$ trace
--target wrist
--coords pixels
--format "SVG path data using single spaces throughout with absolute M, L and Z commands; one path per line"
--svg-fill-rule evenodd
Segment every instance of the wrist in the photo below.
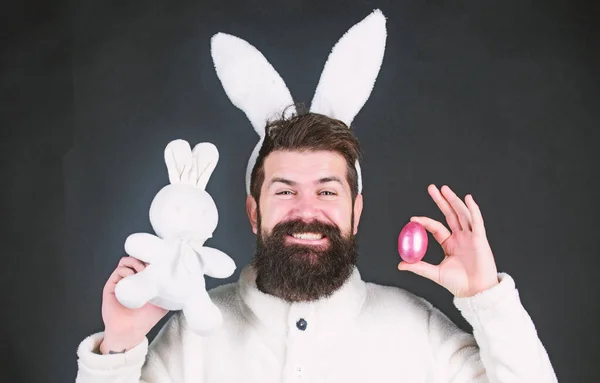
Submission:
M 143 339 L 139 340 L 127 339 L 124 337 L 115 336 L 106 332 L 103 339 L 100 344 L 99 349 L 100 353 L 104 355 L 108 354 L 123 353 L 133 348 L 142 343 Z
M 499 284 L 499 280 L 497 276 L 493 278 L 488 278 L 487 280 L 483 281 L 479 281 L 478 283 L 471 287 L 471 289 L 465 293 L 463 297 L 468 298 L 472 297 L 485 291 L 489 290 Z

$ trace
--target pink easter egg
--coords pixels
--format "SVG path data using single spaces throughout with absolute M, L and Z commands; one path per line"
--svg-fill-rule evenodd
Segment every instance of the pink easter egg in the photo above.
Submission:
M 416 222 L 408 222 L 401 231 L 398 238 L 398 251 L 402 260 L 408 263 L 415 263 L 421 261 L 427 251 L 428 241 L 428 236 L 426 231 L 422 225 Z

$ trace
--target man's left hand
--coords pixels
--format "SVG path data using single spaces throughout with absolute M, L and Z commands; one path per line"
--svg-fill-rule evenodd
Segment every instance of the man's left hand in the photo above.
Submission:
M 456 297 L 469 297 L 499 284 L 495 260 L 487 239 L 483 220 L 479 207 L 475 202 L 472 195 L 467 195 L 464 202 L 447 186 L 443 186 L 440 192 L 435 185 L 430 185 L 427 190 L 446 218 L 450 230 L 440 222 L 427 217 L 411 217 L 411 222 L 417 222 L 430 232 L 443 249 L 445 256 L 444 260 L 438 265 L 433 265 L 422 261 L 411 264 L 401 261 L 397 269 L 409 271 L 432 280 L 447 289 Z

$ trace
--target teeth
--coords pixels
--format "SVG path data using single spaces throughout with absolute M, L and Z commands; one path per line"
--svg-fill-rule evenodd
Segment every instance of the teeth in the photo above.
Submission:
M 292 236 L 295 238 L 301 239 L 314 240 L 318 240 L 324 237 L 323 236 L 322 234 L 314 233 L 294 233 Z

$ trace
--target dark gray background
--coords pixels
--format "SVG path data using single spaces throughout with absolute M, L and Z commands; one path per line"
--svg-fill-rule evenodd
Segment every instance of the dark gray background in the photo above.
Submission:
M 505 1 L 251 1 L 82 1 L 72 2 L 23 2 L 2 10 L 1 115 L 2 229 L 0 380 L 4 382 L 73 382 L 76 371 L 76 347 L 85 336 L 103 329 L 100 310 L 102 286 L 123 253 L 123 241 L 132 232 L 149 231 L 148 208 L 155 193 L 168 182 L 162 155 L 165 145 L 174 138 L 215 143 L 222 157 L 207 187 L 219 206 L 220 223 L 209 244 L 230 254 L 241 267 L 253 256 L 254 238 L 245 214 L 244 174 L 247 160 L 258 138 L 243 113 L 230 104 L 213 69 L 209 48 L 210 36 L 220 31 L 240 36 L 260 49 L 283 77 L 296 100 L 309 103 L 330 48 L 348 28 L 379 7 L 388 18 L 388 41 L 383 66 L 371 97 L 353 123 L 364 150 L 365 208 L 359 234 L 361 272 L 365 280 L 403 287 L 428 299 L 466 330 L 471 330 L 452 304 L 451 294 L 426 279 L 397 270 L 396 236 L 412 214 L 443 218 L 426 192 L 428 183 L 448 184 L 463 196 L 471 192 L 480 204 L 499 269 L 514 276 L 524 304 L 533 319 L 561 382 L 600 382 L 597 326 L 600 319 L 598 273 L 598 147 L 598 6 L 593 2 Z M 442 254 L 434 242 L 425 260 L 438 263 Z M 225 281 L 209 280 L 210 287 Z M 239 270 L 225 283 L 237 279 Z

